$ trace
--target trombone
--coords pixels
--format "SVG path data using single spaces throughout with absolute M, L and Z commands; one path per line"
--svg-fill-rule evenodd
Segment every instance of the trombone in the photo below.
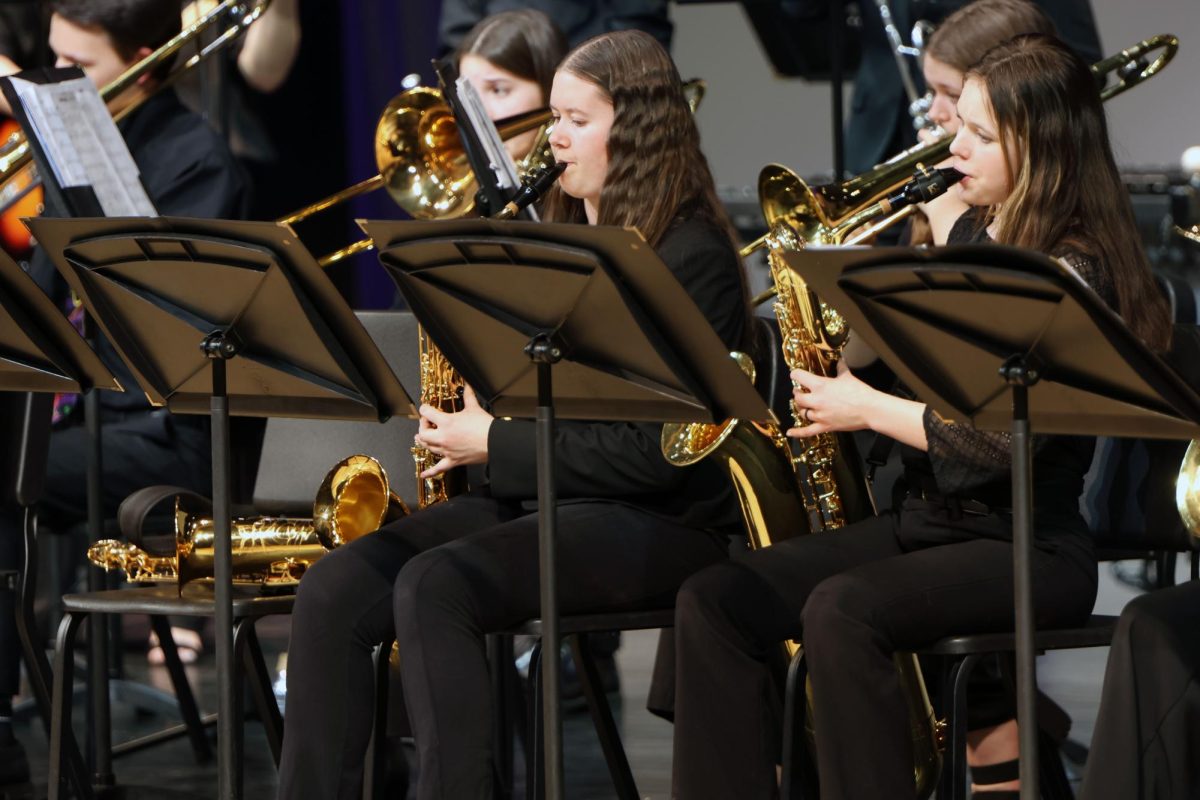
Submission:
M 458 218 L 473 210 L 476 181 L 466 156 L 454 117 L 440 90 L 426 87 L 417 87 L 399 94 L 388 103 L 380 117 L 375 134 L 376 175 L 275 221 L 288 225 L 299 223 L 336 205 L 383 187 L 399 207 L 415 219 L 432 220 Z M 542 108 L 497 121 L 495 125 L 501 139 L 506 140 L 538 128 L 540 132 L 530 150 L 517 164 L 518 175 L 526 175 L 554 164 L 549 144 L 551 114 L 548 109 Z M 328 267 L 350 256 L 373 249 L 373 243 L 368 237 L 318 259 L 320 267 Z M 694 114 L 705 96 L 706 84 L 702 79 L 692 79 L 681 85 L 689 107 Z
M 136 63 L 100 90 L 101 99 L 107 104 L 133 86 L 143 77 L 167 62 L 199 36 L 223 21 L 227 25 L 216 38 L 174 69 L 158 83 L 156 91 L 171 86 L 186 72 L 233 41 L 261 16 L 269 4 L 269 0 L 256 0 L 251 6 L 242 0 L 224 0 L 157 49 Z M 40 180 L 36 175 L 29 143 L 22 132 L 8 138 L 0 152 L 0 193 L 7 183 L 23 173 L 29 176 L 30 185 L 10 199 L 0 210 L 14 202 Z M 140 99 L 113 113 L 114 120 L 118 122 L 142 104 Z
M 782 236 L 800 246 L 855 244 L 908 216 L 917 208 L 913 205 L 890 214 L 883 200 L 927 164 L 936 164 L 948 157 L 952 136 L 915 146 L 862 174 L 843 181 L 812 187 L 788 168 L 774 163 L 764 167 L 759 178 L 759 197 L 768 232 L 742 249 L 741 256 L 747 256 Z M 1099 84 L 1101 101 L 1106 101 L 1154 76 L 1170 62 L 1179 47 L 1175 35 L 1159 34 L 1095 63 L 1091 69 Z M 774 295 L 773 288 L 753 299 L 755 306 Z M 1149 53 L 1162 50 L 1151 62 L 1146 59 Z M 1117 75 L 1117 82 L 1108 85 L 1110 75 Z M 867 222 L 874 222 L 869 229 L 859 230 Z
M 429 220 L 462 217 L 473 209 L 476 182 L 459 135 L 457 123 L 440 90 L 417 86 L 394 97 L 386 106 L 375 129 L 375 151 L 378 174 L 277 220 L 281 224 L 292 225 L 348 200 L 379 188 L 385 188 L 394 201 L 413 218 Z M 517 166 L 523 175 L 547 160 L 550 111 L 542 108 L 496 122 L 499 137 L 505 140 L 539 128 L 543 130 L 531 150 Z M 319 259 L 320 266 L 326 267 L 374 246 L 367 237 Z

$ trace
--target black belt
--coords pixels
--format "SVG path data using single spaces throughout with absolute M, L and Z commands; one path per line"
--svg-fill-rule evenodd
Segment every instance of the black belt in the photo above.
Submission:
M 995 513 L 1006 513 L 1011 515 L 1011 509 L 1006 507 L 990 506 L 978 500 L 953 496 L 948 496 L 922 489 L 912 490 L 910 495 L 927 502 L 941 506 L 953 515 L 961 515 L 984 516 Z

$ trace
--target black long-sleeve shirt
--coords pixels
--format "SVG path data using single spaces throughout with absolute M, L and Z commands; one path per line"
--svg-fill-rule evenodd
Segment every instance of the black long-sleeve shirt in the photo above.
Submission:
M 927 453 L 905 446 L 903 454 L 906 475 L 912 488 L 980 501 L 992 507 L 1011 508 L 1011 433 L 980 431 L 972 425 L 948 421 L 927 407 L 923 416 L 928 445 Z M 1077 507 L 1085 476 L 1094 455 L 1095 438 L 1076 436 L 1038 436 L 1033 436 L 1035 494 L 1037 498 L 1037 514 L 1082 521 Z M 1097 262 L 1069 252 L 1062 259 L 1112 307 L 1116 307 L 1115 291 L 1111 278 Z M 948 236 L 947 245 L 991 242 L 975 213 L 968 211 L 956 223 Z
M 555 424 L 556 480 L 560 501 L 606 499 L 628 504 L 698 528 L 737 531 L 742 522 L 731 484 L 717 464 L 708 459 L 684 469 L 668 464 L 660 449 L 661 424 L 561 421 Z M 746 317 L 738 256 L 723 231 L 697 218 L 677 222 L 661 240 L 657 253 L 688 292 L 730 351 L 741 348 Z M 489 459 L 488 472 L 493 496 L 524 500 L 536 498 L 535 422 L 527 420 L 496 419 L 490 427 L 488 445 Z

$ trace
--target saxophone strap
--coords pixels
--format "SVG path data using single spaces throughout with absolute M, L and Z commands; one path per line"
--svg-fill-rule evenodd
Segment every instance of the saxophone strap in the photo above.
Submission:
M 864 461 L 868 464 L 867 480 L 874 484 L 875 475 L 878 468 L 886 465 L 897 442 L 895 439 L 884 434 L 876 432 Z M 897 377 L 888 393 L 906 399 L 916 399 L 911 390 Z
M 185 501 L 191 511 L 211 513 L 211 499 L 181 487 L 165 485 L 158 485 L 141 489 L 128 496 L 121 504 L 118 511 L 118 523 L 121 534 L 131 543 L 149 552 L 158 551 L 157 547 L 152 548 L 147 547 L 144 525 L 151 512 L 165 500 L 179 498 Z

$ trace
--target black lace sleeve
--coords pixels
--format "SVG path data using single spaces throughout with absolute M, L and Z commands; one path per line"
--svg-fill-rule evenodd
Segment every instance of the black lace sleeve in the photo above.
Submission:
M 947 420 L 926 406 L 923 419 L 928 445 L 927 453 L 939 492 L 948 495 L 967 495 L 973 489 L 1004 477 L 1011 469 L 1011 434 L 1004 432 L 983 432 L 969 424 L 957 423 Z M 1068 266 L 1073 269 L 1111 306 L 1115 303 L 1115 292 L 1110 277 L 1096 261 L 1075 253 L 1067 253 L 1060 258 Z M 968 219 L 969 211 L 956 223 L 954 230 L 967 235 L 974 222 Z M 1050 437 L 1033 435 L 1032 448 L 1036 453 L 1048 442 Z
M 927 406 L 923 418 L 928 445 L 927 453 L 939 492 L 948 495 L 968 495 L 970 490 L 1003 477 L 1011 467 L 1011 433 L 981 431 L 969 424 L 953 422 L 942 417 Z M 1033 446 L 1036 451 L 1044 437 L 1033 436 Z

